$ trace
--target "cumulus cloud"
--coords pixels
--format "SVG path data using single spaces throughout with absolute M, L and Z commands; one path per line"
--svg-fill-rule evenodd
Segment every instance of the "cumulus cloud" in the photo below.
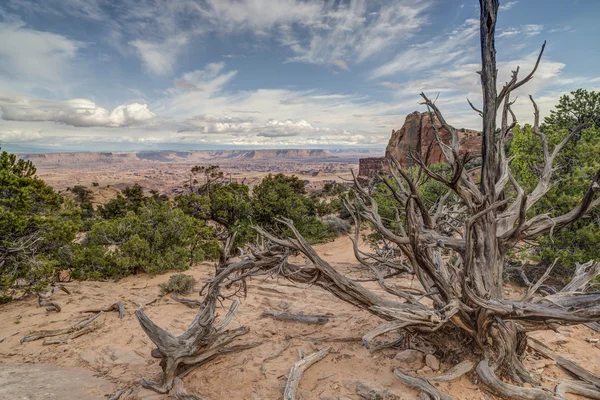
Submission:
M 73 99 L 65 101 L 53 101 L 37 99 L 19 99 L 15 100 L 4 100 L 0 102 L 0 108 L 2 112 L 2 119 L 8 121 L 26 121 L 31 122 L 50 121 L 76 127 L 122 127 L 148 121 L 154 118 L 155 114 L 149 110 L 146 104 L 133 103 L 119 106 L 111 111 L 98 105 L 87 99 Z
M 311 124 L 304 120 L 294 121 L 290 119 L 282 121 L 271 119 L 265 124 L 257 128 L 258 132 L 258 136 L 271 137 L 285 137 L 296 136 L 310 132 L 315 132 L 316 129 Z

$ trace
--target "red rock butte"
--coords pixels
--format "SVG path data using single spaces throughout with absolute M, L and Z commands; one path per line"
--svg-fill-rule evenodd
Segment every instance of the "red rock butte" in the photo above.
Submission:
M 384 157 L 370 158 L 363 158 L 359 160 L 359 177 L 370 178 L 387 169 L 389 160 L 393 157 L 405 168 L 416 164 L 411 154 L 418 155 L 429 164 L 433 164 L 446 161 L 440 146 L 436 141 L 434 123 L 438 130 L 443 143 L 449 144 L 451 139 L 451 133 L 443 127 L 437 118 L 428 113 L 422 113 L 415 111 L 407 116 L 403 125 L 399 130 L 393 130 Z M 480 132 L 462 128 L 458 130 L 461 152 L 468 152 L 472 154 L 478 154 L 481 149 L 481 139 Z

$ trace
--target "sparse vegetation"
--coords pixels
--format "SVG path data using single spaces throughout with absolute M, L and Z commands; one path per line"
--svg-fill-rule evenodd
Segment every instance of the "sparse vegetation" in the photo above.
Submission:
M 161 283 L 159 286 L 163 295 L 171 293 L 184 294 L 188 294 L 192 292 L 197 281 L 191 276 L 183 274 L 177 274 L 169 277 L 168 283 Z

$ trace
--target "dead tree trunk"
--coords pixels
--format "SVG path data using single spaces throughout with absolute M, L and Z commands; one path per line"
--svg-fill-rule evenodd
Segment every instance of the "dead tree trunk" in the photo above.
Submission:
M 161 382 L 142 380 L 142 386 L 146 387 L 161 393 L 168 393 L 172 391 L 175 380 L 184 376 L 197 367 L 223 354 L 242 350 L 257 346 L 261 343 L 252 343 L 229 346 L 235 339 L 249 332 L 249 327 L 242 327 L 235 329 L 226 329 L 232 319 L 239 304 L 239 300 L 234 300 L 227 314 L 220 323 L 216 323 L 216 303 L 218 299 L 223 297 L 220 292 L 221 283 L 231 275 L 246 269 L 248 262 L 243 261 L 225 266 L 206 286 L 206 295 L 201 303 L 199 312 L 184 333 L 176 337 L 158 326 L 147 316 L 141 308 L 135 312 L 142 328 L 151 340 L 157 347 L 152 353 L 153 357 L 161 359 L 161 366 L 163 370 Z
M 345 204 L 359 226 L 361 220 L 369 221 L 386 240 L 395 244 L 404 256 L 410 268 L 374 256 L 370 257 L 354 248 L 357 259 L 376 273 L 378 282 L 387 292 L 396 296 L 398 301 L 384 299 L 336 271 L 314 251 L 289 221 L 281 221 L 292 230 L 294 237 L 286 239 L 275 237 L 261 228 L 256 229 L 273 244 L 268 251 L 255 256 L 265 269 L 278 266 L 278 273 L 293 281 L 319 285 L 341 299 L 363 308 L 388 322 L 362 337 L 367 347 L 379 335 L 400 329 L 428 334 L 446 331 L 454 338 L 469 338 L 474 347 L 464 350 L 481 358 L 476 370 L 484 384 L 497 395 L 514 399 L 551 399 L 559 396 L 541 388 L 520 362 L 527 344 L 527 332 L 565 324 L 589 323 L 600 320 L 600 292 L 583 294 L 584 286 L 600 272 L 596 263 L 577 268 L 572 283 L 556 294 L 544 296 L 535 293 L 539 285 L 532 287 L 525 298 L 519 301 L 505 299 L 503 289 L 503 269 L 508 252 L 519 242 L 533 239 L 571 223 L 599 205 L 600 170 L 593 178 L 579 206 L 564 215 L 552 218 L 546 215 L 530 217 L 526 212 L 552 188 L 553 165 L 557 155 L 573 137 L 591 124 L 593 120 L 581 123 L 551 150 L 539 124 L 539 110 L 533 98 L 534 132 L 542 141 L 544 163 L 538 184 L 530 193 L 525 193 L 512 174 L 504 148 L 504 142 L 517 121 L 512 109 L 511 93 L 531 80 L 541 60 L 545 43 L 531 72 L 520 80 L 518 67 L 507 83 L 498 91 L 494 36 L 499 4 L 498 0 L 480 0 L 481 71 L 482 105 L 481 110 L 469 102 L 482 119 L 482 165 L 479 183 L 464 169 L 471 156 L 461 153 L 457 129 L 449 124 L 435 103 L 422 93 L 423 103 L 429 110 L 437 141 L 448 165 L 450 173 L 432 171 L 419 153 L 411 155 L 419 171 L 415 173 L 404 170 L 397 161 L 391 160 L 391 176 L 383 179 L 402 213 L 399 230 L 393 232 L 384 225 L 372 195 L 355 179 L 356 198 Z M 409 291 L 389 287 L 377 267 L 383 265 L 392 269 L 411 270 L 419 280 L 432 306 L 424 305 Z M 419 188 L 427 178 L 445 184 L 447 192 L 432 210 L 428 210 Z M 445 205 L 451 201 L 460 211 L 461 218 L 453 218 L 452 226 L 456 233 L 448 234 Z M 287 262 L 287 249 L 300 252 L 310 261 L 312 267 L 294 265 Z M 444 142 L 438 128 L 440 124 L 450 135 L 450 142 Z M 522 387 L 523 383 L 531 384 L 533 388 Z M 500 116 L 500 127 L 495 123 Z

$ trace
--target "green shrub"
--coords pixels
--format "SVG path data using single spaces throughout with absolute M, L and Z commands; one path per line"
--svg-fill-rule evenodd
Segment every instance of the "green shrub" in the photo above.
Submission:
M 15 155 L 4 152 L 0 154 L 0 297 L 6 300 L 11 298 L 13 285 L 18 282 L 20 287 L 26 290 L 36 290 L 45 286 L 53 277 L 60 267 L 55 257 L 63 247 L 71 245 L 79 228 L 81 212 L 72 201 L 63 202 L 62 197 L 43 181 L 36 177 L 36 168 L 31 162 L 18 159 Z
M 197 281 L 191 276 L 183 274 L 177 274 L 170 277 L 167 283 L 163 283 L 159 285 L 160 288 L 163 295 L 170 293 L 187 294 L 192 292 Z
M 218 242 L 212 228 L 185 214 L 169 202 L 159 202 L 151 201 L 141 207 L 138 214 L 130 211 L 123 217 L 100 221 L 94 224 L 90 232 L 87 245 L 74 245 L 82 247 L 74 251 L 75 256 L 71 265 L 73 278 L 82 279 L 104 279 L 113 278 L 118 279 L 131 274 L 144 273 L 156 274 L 171 270 L 185 270 L 193 263 L 218 257 L 219 251 Z

